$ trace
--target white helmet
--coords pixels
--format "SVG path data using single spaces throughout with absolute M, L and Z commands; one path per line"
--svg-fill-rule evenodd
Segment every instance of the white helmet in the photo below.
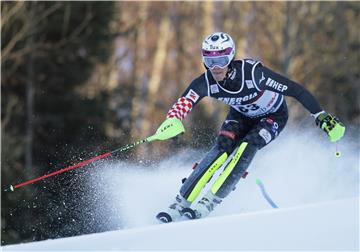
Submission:
M 213 69 L 216 65 L 221 68 L 224 68 L 229 65 L 234 58 L 235 54 L 235 45 L 233 39 L 227 33 L 219 32 L 215 32 L 209 36 L 203 41 L 202 46 L 202 56 L 203 62 L 207 68 Z

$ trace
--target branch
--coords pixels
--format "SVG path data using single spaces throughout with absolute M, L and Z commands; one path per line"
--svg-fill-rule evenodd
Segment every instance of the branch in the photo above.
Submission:
M 1 13 L 2 17 L 1 18 L 1 29 L 3 29 L 3 26 L 6 25 L 7 21 L 16 13 L 18 13 L 20 9 L 24 6 L 24 1 L 18 1 L 13 7 L 8 10 L 4 11 L 4 13 Z M 6 4 L 2 2 L 1 5 L 8 5 L 8 3 L 6 3 Z
M 77 39 L 79 34 L 84 31 L 85 28 L 87 27 L 94 15 L 89 11 L 84 19 L 80 25 L 67 37 L 63 38 L 58 42 L 54 44 L 50 43 L 46 44 L 44 44 L 44 48 L 45 48 L 49 50 L 54 50 L 58 49 L 63 46 L 70 42 L 72 42 L 76 40 Z
M 35 26 L 44 19 L 56 11 L 61 7 L 63 6 L 63 4 L 59 2 L 55 4 L 50 7 L 44 11 L 41 11 L 43 14 L 33 21 L 33 25 Z
M 27 45 L 23 48 L 9 54 L 6 60 L 15 60 L 16 58 L 20 58 L 25 56 L 25 55 L 29 53 L 40 49 L 44 47 L 45 45 L 45 43 L 43 42 L 37 42 L 39 43 L 35 43 L 29 46 Z M 1 60 L 3 61 L 3 57 Z
M 1 127 L 3 131 L 5 131 L 4 130 L 10 121 L 13 108 L 18 104 L 18 100 L 19 100 L 17 96 L 14 96 L 10 98 L 8 104 L 5 106 L 5 110 L 4 117 L 2 120 Z
M 2 51 L 2 60 L 4 63 L 7 59 L 8 55 L 14 48 L 17 43 L 24 38 L 29 31 L 28 31 L 30 26 L 29 23 L 30 22 L 25 22 L 20 31 L 15 34 Z
M 9 59 L 9 54 L 11 54 L 15 47 L 17 43 L 21 42 L 20 41 L 25 39 L 28 35 L 33 33 L 35 28 L 38 24 L 40 22 L 61 7 L 61 3 L 57 3 L 46 10 L 43 13 L 40 17 L 36 18 L 35 19 L 34 15 L 30 15 L 30 17 L 26 18 L 24 18 L 23 23 L 24 23 L 20 30 L 20 31 L 15 34 L 4 48 L 1 53 L 2 55 L 2 62 L 7 62 L 5 61 Z M 20 12 L 19 16 L 22 13 Z

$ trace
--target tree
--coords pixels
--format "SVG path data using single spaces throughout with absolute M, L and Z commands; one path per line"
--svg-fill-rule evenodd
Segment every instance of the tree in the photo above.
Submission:
M 102 122 L 107 121 L 107 95 L 101 93 L 92 99 L 85 98 L 77 88 L 87 82 L 95 65 L 106 62 L 112 49 L 112 37 L 109 24 L 113 12 L 112 3 L 62 2 L 1 2 L 2 10 L 2 84 L 2 136 L 2 157 L 2 184 L 7 185 L 32 178 L 57 168 L 54 164 L 63 165 L 76 160 L 80 149 L 96 152 L 95 146 L 106 138 Z M 7 206 L 2 213 L 2 228 L 8 231 L 1 237 L 10 244 L 17 239 L 42 239 L 55 236 L 52 226 L 59 226 L 56 232 L 61 233 L 61 227 L 70 224 L 57 218 L 60 213 L 63 217 L 64 211 L 58 211 L 63 194 L 61 184 L 57 188 L 55 182 L 52 189 L 48 190 L 40 185 L 29 186 L 25 189 L 13 195 L 3 194 L 2 205 Z M 33 159 L 33 169 L 29 170 L 25 165 L 25 140 L 27 134 L 33 134 L 33 151 L 27 151 Z M 49 211 L 49 202 L 54 202 L 58 207 L 53 207 L 54 212 L 51 219 L 42 214 Z M 66 194 L 67 205 L 78 204 L 78 200 Z M 19 230 L 17 219 L 21 220 L 27 219 L 28 225 Z M 34 193 L 40 189 L 42 197 L 34 198 Z M 32 226 L 36 226 L 41 235 L 32 232 Z M 11 235 L 14 227 L 18 230 L 17 237 Z M 31 118 L 27 121 L 34 127 L 26 127 L 26 118 Z M 72 235 L 67 232 L 62 235 Z M 27 93 L 29 98 L 26 103 Z M 30 76 L 30 82 L 26 83 Z

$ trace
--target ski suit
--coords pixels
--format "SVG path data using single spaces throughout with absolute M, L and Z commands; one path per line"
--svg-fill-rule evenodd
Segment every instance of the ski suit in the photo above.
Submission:
M 316 99 L 302 86 L 275 72 L 264 66 L 258 61 L 250 59 L 234 60 L 230 65 L 226 78 L 222 81 L 218 82 L 214 79 L 209 69 L 192 81 L 183 94 L 167 113 L 167 118 L 177 117 L 180 121 L 187 115 L 202 98 L 207 96 L 221 101 L 230 106 L 230 110 L 220 130 L 216 143 L 185 181 L 180 189 L 180 193 L 188 202 L 193 202 L 214 173 L 232 154 L 233 156 L 217 179 L 216 179 L 211 188 L 212 193 L 221 198 L 226 197 L 234 188 L 248 167 L 257 150 L 262 148 L 275 139 L 285 126 L 288 118 L 288 113 L 284 95 L 296 98 L 314 117 L 323 111 Z

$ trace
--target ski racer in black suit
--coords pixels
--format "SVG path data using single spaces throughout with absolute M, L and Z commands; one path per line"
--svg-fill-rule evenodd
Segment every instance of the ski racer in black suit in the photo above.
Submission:
M 251 59 L 234 60 L 235 52 L 235 45 L 230 35 L 222 32 L 216 32 L 207 37 L 202 43 L 202 56 L 204 65 L 207 70 L 195 79 L 191 83 L 182 95 L 167 113 L 167 118 L 157 130 L 157 134 L 164 134 L 163 140 L 177 135 L 185 131 L 181 121 L 199 102 L 204 97 L 211 97 L 230 105 L 230 110 L 220 130 L 216 143 L 184 182 L 174 203 L 170 205 L 167 211 L 158 214 L 157 218 L 164 222 L 174 221 L 184 214 L 184 209 L 193 209 L 192 215 L 187 217 L 196 218 L 205 217 L 234 189 L 236 184 L 245 173 L 257 151 L 272 142 L 284 128 L 288 119 L 288 111 L 284 96 L 291 96 L 298 100 L 314 117 L 316 122 L 328 135 L 331 141 L 338 141 L 344 135 L 345 127 L 338 119 L 325 112 L 311 93 L 302 86 L 291 80 L 271 70 L 258 61 Z M 228 162 L 224 169 L 212 185 L 210 190 L 197 202 L 196 200 L 201 191 L 212 177 L 216 170 L 222 166 L 227 160 Z

